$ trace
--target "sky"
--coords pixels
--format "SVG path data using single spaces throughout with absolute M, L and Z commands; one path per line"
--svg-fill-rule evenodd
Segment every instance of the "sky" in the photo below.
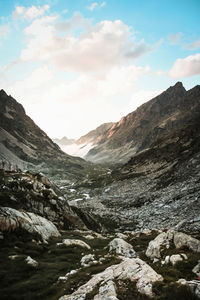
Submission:
M 200 0 L 99 0 L 95 1 L 87 0 L 0 0 L 0 87 L 24 106 L 27 114 L 52 138 L 60 138 L 64 136 L 71 138 L 78 138 L 105 122 L 118 121 L 125 115 L 135 110 L 138 106 L 154 97 L 178 81 L 182 81 L 187 90 L 200 83 Z

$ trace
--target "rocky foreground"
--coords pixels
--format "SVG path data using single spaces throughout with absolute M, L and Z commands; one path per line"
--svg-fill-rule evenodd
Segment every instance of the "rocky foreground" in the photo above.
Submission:
M 87 299 L 103 300 L 154 299 L 200 299 L 200 286 L 199 282 L 200 272 L 200 240 L 198 225 L 200 220 L 196 218 L 196 227 L 191 230 L 184 227 L 182 233 L 180 225 L 172 227 L 156 229 L 125 230 L 121 233 L 116 229 L 106 227 L 104 223 L 100 224 L 97 219 L 75 207 L 70 207 L 67 200 L 63 197 L 59 189 L 46 178 L 43 174 L 17 171 L 9 171 L 1 170 L 0 177 L 0 262 L 1 266 L 0 275 L 0 289 L 1 299 L 15 299 L 82 300 Z M 96 232 L 87 228 L 96 228 Z
M 199 263 L 200 257 L 200 241 L 186 234 L 172 230 L 165 232 L 150 231 L 117 233 L 113 234 L 98 234 L 92 231 L 61 231 L 57 237 L 52 237 L 44 242 L 41 236 L 28 233 L 22 229 L 12 232 L 1 232 L 0 249 L 1 272 L 0 270 L 1 285 L 0 289 L 1 299 L 48 299 L 73 300 L 96 299 L 107 300 L 143 299 L 200 299 L 200 267 Z

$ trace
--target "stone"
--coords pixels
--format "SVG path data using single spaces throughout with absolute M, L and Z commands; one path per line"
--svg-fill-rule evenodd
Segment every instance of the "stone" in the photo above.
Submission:
M 27 256 L 27 258 L 25 260 L 27 264 L 33 267 L 37 267 L 38 266 L 38 262 L 30 257 L 31 256 Z
M 173 266 L 176 264 L 176 263 L 187 259 L 187 258 L 186 254 L 175 254 L 169 257 L 169 263 L 170 261 Z
M 97 298 L 94 300 L 105 299 L 117 299 L 115 298 L 102 298 L 102 294 L 106 294 L 111 295 L 108 297 L 115 297 L 114 290 L 114 284 L 111 283 L 117 280 L 129 280 L 136 283 L 137 288 L 139 293 L 146 295 L 153 298 L 152 284 L 157 281 L 162 281 L 163 277 L 155 272 L 147 263 L 138 258 L 126 258 L 119 264 L 110 266 L 102 272 L 93 276 L 87 283 L 81 286 L 74 292 L 70 295 L 65 295 L 58 300 L 82 300 L 86 299 L 86 296 L 93 291 L 101 284 L 97 296 L 101 298 Z
M 125 239 L 123 240 L 127 239 L 127 236 L 124 234 L 120 233 L 116 233 L 116 237 L 121 239 Z
M 14 260 L 22 256 L 18 255 L 12 255 L 7 257 L 10 258 L 8 259 Z
M 27 212 L 22 212 L 11 208 L 5 207 L 1 207 L 0 210 L 0 230 L 3 231 L 13 231 L 19 229 L 17 228 L 21 228 L 25 230 L 30 233 L 36 233 L 40 235 L 43 240 L 43 241 L 47 241 L 51 236 L 56 237 L 60 236 L 60 234 L 54 224 L 46 219 L 33 213 Z
M 195 252 L 200 252 L 200 241 L 184 233 L 180 232 L 175 232 L 174 235 L 174 243 L 176 248 L 178 249 L 182 247 L 187 247 L 191 250 Z
M 57 246 L 63 245 L 68 246 L 77 246 L 90 250 L 91 248 L 88 244 L 80 240 L 72 239 L 65 239 L 61 242 L 63 243 L 57 243 Z
M 187 283 L 189 286 L 192 292 L 195 296 L 196 298 L 194 299 L 200 299 L 200 281 L 194 280 L 190 281 L 187 281 Z
M 198 276 L 200 276 L 200 260 L 199 260 L 197 265 L 192 269 L 192 272 L 196 274 Z
M 152 259 L 152 260 L 156 258 L 159 259 L 161 256 L 160 252 L 161 248 L 161 246 L 163 246 L 167 248 L 169 248 L 170 244 L 170 240 L 171 242 L 173 238 L 173 231 L 169 230 L 171 231 L 165 232 L 163 232 L 158 235 L 154 240 L 150 241 L 148 247 L 146 251 L 146 256 Z
M 136 253 L 131 245 L 122 239 L 120 238 L 115 238 L 110 242 L 108 246 L 109 248 L 109 252 L 115 253 L 119 255 L 132 258 L 132 257 L 136 257 Z
M 117 296 L 115 283 L 111 280 L 109 280 L 105 283 L 103 282 L 99 289 L 99 293 L 94 297 L 94 300 L 118 300 Z
M 176 282 L 182 285 L 186 285 L 187 283 L 188 282 L 184 279 L 180 279 Z
M 85 267 L 89 266 L 93 264 L 94 264 L 95 261 L 94 256 L 93 254 L 89 254 L 84 256 L 81 258 L 81 265 Z

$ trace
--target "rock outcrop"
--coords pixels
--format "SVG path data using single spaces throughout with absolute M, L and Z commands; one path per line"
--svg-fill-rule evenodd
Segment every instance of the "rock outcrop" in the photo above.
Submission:
M 103 294 L 110 297 L 112 296 L 116 297 L 116 293 L 115 289 L 114 280 L 129 280 L 132 282 L 136 282 L 136 286 L 139 293 L 144 294 L 151 297 L 153 296 L 152 289 L 152 284 L 157 281 L 161 281 L 163 280 L 162 276 L 158 274 L 147 264 L 139 258 L 125 258 L 124 261 L 117 265 L 114 265 L 108 268 L 104 271 L 100 273 L 93 276 L 87 283 L 80 287 L 73 294 L 64 296 L 58 300 L 78 300 L 82 299 L 83 300 L 87 298 L 85 297 L 100 285 L 99 290 L 96 295 L 94 299 L 103 299 Z
M 115 238 L 110 242 L 108 246 L 109 248 L 109 252 L 113 253 L 127 257 L 131 258 L 136 257 L 136 253 L 131 245 L 122 239 L 120 238 Z
M 200 252 L 200 241 L 186 234 L 179 232 L 175 232 L 174 237 L 174 243 L 176 248 L 180 248 L 187 247 L 193 251 L 196 252 Z
M 0 229 L 2 232 L 6 232 L 17 231 L 18 229 L 22 229 L 30 233 L 37 234 L 44 240 L 42 241 L 46 241 L 51 237 L 56 237 L 60 236 L 60 234 L 54 224 L 46 219 L 33 213 L 20 211 L 7 207 L 1 207 L 0 210 Z
M 8 171 L 0 170 L 0 206 L 5 207 L 10 207 L 17 210 L 23 210 L 27 212 L 31 212 L 42 217 L 43 217 L 52 222 L 59 228 L 65 229 L 76 228 L 83 229 L 87 229 L 85 224 L 77 214 L 68 204 L 66 199 L 62 195 L 59 189 L 44 176 L 43 174 L 39 173 L 34 174 L 27 171 L 26 172 L 16 171 Z

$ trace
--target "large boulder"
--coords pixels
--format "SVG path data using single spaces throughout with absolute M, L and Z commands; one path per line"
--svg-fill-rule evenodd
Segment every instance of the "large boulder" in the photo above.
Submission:
M 131 258 L 136 257 L 136 253 L 131 245 L 122 239 L 120 238 L 115 238 L 110 242 L 108 246 L 109 248 L 109 252 L 116 253 L 116 254 Z
M 98 297 L 96 299 L 118 299 L 116 298 L 112 298 L 111 296 L 115 297 L 115 289 L 114 284 L 111 283 L 117 280 L 123 280 L 121 281 L 129 280 L 132 282 L 136 283 L 136 287 L 139 293 L 144 294 L 150 297 L 154 296 L 153 295 L 152 290 L 152 284 L 157 281 L 162 281 L 163 277 L 155 272 L 151 267 L 139 258 L 125 258 L 120 264 L 111 266 L 102 272 L 93 276 L 87 283 L 79 287 L 75 292 L 70 295 L 65 295 L 58 300 L 82 300 L 86 299 L 87 295 L 93 291 L 98 288 L 99 292 L 97 292 Z M 106 293 L 111 298 L 102 298 Z
M 190 249 L 195 252 L 200 252 L 200 241 L 184 233 L 179 232 L 175 232 L 174 235 L 174 243 L 176 248 L 188 247 Z
M 158 235 L 154 240 L 150 241 L 148 247 L 146 251 L 146 256 L 152 259 L 159 259 L 161 256 L 160 252 L 161 250 L 161 246 L 166 247 L 164 248 L 169 248 L 170 246 L 170 242 L 172 241 L 174 232 L 170 230 L 171 231 L 165 232 L 163 232 Z
M 55 225 L 50 221 L 40 216 L 33 213 L 21 211 L 7 207 L 0 207 L 0 231 L 5 232 L 7 232 L 14 231 L 21 228 L 30 233 L 37 234 L 41 237 L 43 241 L 47 241 L 50 237 L 56 237 L 60 236 L 60 234 L 57 229 Z

